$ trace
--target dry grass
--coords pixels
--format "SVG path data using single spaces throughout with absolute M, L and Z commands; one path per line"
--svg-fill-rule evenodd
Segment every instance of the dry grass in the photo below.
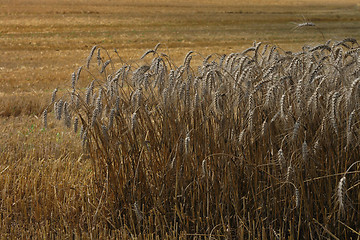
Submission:
M 194 8 L 185 1 L 174 3 L 155 1 L 146 3 L 108 2 L 101 4 L 77 2 L 2 1 L 0 16 L 0 39 L 3 59 L 0 63 L 2 88 L 0 92 L 0 206 L 1 238 L 56 238 L 95 239 L 114 238 L 216 238 L 315 239 L 324 238 L 355 239 L 359 236 L 359 179 L 357 159 L 359 155 L 358 94 L 358 45 L 349 41 L 340 46 L 334 43 L 347 37 L 360 38 L 354 29 L 359 22 L 359 9 L 350 1 L 345 5 L 325 5 L 293 7 L 291 1 L 264 8 L 261 2 L 251 5 L 239 5 L 226 2 L 202 1 Z M 51 101 L 51 93 L 55 87 L 59 88 L 56 99 L 67 101 L 71 125 L 77 116 L 80 123 L 76 134 L 62 122 L 56 122 Z M 80 99 L 77 106 L 71 101 L 71 74 L 84 64 L 72 100 Z M 93 44 L 101 45 L 101 65 L 97 66 L 97 51 L 92 58 L 88 73 L 85 62 Z M 292 31 L 303 20 L 302 15 L 315 24 L 331 43 L 323 45 L 326 41 L 318 29 L 306 27 Z M 156 53 L 166 53 L 171 58 L 151 53 L 139 60 L 142 53 L 155 46 L 158 41 L 162 43 Z M 85 94 L 95 75 L 95 79 L 91 102 L 87 103 Z M 43 128 L 41 114 L 46 107 L 48 118 L 47 128 Z M 118 81 L 109 82 L 124 65 L 128 71 L 121 70 Z M 102 73 L 98 73 L 109 58 L 106 49 L 112 59 Z M 261 40 L 264 44 L 251 46 L 254 39 Z M 79 128 L 85 126 L 87 139 Z M 163 61 L 152 61 L 158 55 Z M 112 50 L 118 48 L 119 57 Z M 137 70 L 142 65 L 152 66 Z M 208 54 L 214 54 L 205 62 Z M 171 70 L 175 71 L 171 82 Z M 145 72 L 149 82 L 144 81 Z

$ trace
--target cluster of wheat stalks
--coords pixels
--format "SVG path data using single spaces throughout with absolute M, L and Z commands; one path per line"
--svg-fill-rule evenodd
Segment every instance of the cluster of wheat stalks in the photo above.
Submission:
M 44 122 L 47 127 L 47 114 L 52 108 L 56 118 L 79 134 L 85 151 L 89 156 L 98 181 L 94 183 L 102 192 L 97 209 L 108 223 L 115 228 L 124 226 L 133 234 L 193 234 L 224 235 L 228 237 L 242 237 L 247 236 L 279 238 L 295 237 L 301 234 L 311 237 L 328 236 L 351 236 L 359 226 L 360 218 L 360 201 L 357 163 L 359 154 L 359 127 L 358 116 L 360 108 L 360 48 L 356 40 L 351 38 L 338 42 L 329 42 L 314 47 L 304 46 L 300 52 L 285 52 L 279 48 L 258 43 L 242 52 L 225 55 L 214 54 L 204 57 L 198 53 L 190 51 L 180 66 L 176 66 L 169 56 L 159 51 L 158 45 L 144 54 L 138 62 L 126 63 L 119 56 L 118 51 L 113 57 L 103 48 L 96 46 L 92 49 L 85 65 L 73 73 L 69 93 L 59 97 L 54 90 L 51 105 L 44 112 Z

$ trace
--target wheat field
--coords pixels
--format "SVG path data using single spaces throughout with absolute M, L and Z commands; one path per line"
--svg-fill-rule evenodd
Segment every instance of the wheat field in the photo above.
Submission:
M 360 49 L 359 42 L 360 7 L 354 0 L 340 4 L 331 1 L 303 2 L 275 1 L 269 6 L 262 1 L 241 2 L 204 0 L 193 3 L 189 1 L 108 1 L 100 4 L 94 1 L 0 1 L 0 39 L 3 59 L 0 63 L 1 74 L 0 107 L 0 233 L 1 239 L 283 239 L 360 239 L 359 142 Z

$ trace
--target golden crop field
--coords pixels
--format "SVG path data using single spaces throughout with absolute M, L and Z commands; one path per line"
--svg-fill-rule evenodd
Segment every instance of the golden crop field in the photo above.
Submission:
M 178 0 L 121 1 L 67 0 L 0 0 L 0 239 L 7 239 L 252 239 L 360 239 L 359 117 L 360 47 L 360 4 L 356 1 L 289 1 Z

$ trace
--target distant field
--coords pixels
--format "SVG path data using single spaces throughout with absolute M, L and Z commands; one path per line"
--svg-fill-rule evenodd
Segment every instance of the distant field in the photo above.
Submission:
M 233 1 L 199 1 L 194 5 L 189 1 L 124 1 L 105 1 L 100 3 L 96 1 L 61 1 L 0 1 L 0 47 L 3 59 L 0 63 L 1 75 L 1 85 L 0 96 L 12 93 L 46 91 L 60 85 L 69 80 L 71 72 L 78 66 L 82 64 L 92 46 L 98 44 L 108 49 L 118 48 L 121 57 L 135 59 L 141 56 L 143 52 L 161 42 L 173 59 L 180 60 L 190 49 L 205 55 L 212 53 L 229 53 L 243 50 L 256 41 L 271 44 L 276 44 L 286 50 L 297 50 L 305 44 L 313 45 L 324 42 L 329 39 L 338 40 L 348 37 L 360 37 L 359 27 L 360 23 L 359 6 L 350 1 L 343 5 L 332 5 L 327 0 L 313 6 L 306 6 L 310 1 L 290 5 L 293 1 L 274 1 L 274 5 L 268 4 L 268 1 L 248 1 L 251 5 L 231 3 Z M 298 24 L 305 20 L 315 22 L 319 29 L 291 30 Z
M 221 55 L 244 51 L 262 41 L 261 47 L 276 45 L 280 54 L 299 52 L 303 46 L 313 47 L 331 40 L 335 42 L 348 38 L 360 39 L 360 4 L 356 1 L 309 1 L 273 1 L 259 0 L 234 2 L 230 0 L 202 0 L 194 2 L 190 0 L 169 1 L 161 0 L 140 1 L 50 0 L 0 0 L 0 216 L 0 239 L 40 236 L 44 238 L 105 238 L 107 233 L 102 227 L 113 230 L 115 215 L 105 217 L 104 212 L 111 212 L 102 199 L 108 192 L 108 183 L 97 179 L 91 156 L 82 152 L 83 147 L 79 137 L 71 133 L 57 122 L 50 120 L 48 129 L 43 129 L 42 114 L 46 107 L 53 118 L 51 99 L 52 91 L 57 87 L 59 96 L 68 93 L 73 71 L 84 65 L 92 47 L 96 45 L 108 50 L 113 55 L 116 48 L 121 59 L 129 63 L 151 63 L 151 58 L 140 59 L 144 52 L 160 43 L 161 52 L 166 53 L 177 67 L 184 63 L 184 58 L 189 51 L 193 51 L 195 56 L 192 63 L 200 64 L 208 54 L 218 54 L 217 62 Z M 341 167 L 327 168 L 330 180 L 324 184 L 330 188 L 348 165 L 346 161 Z M 134 215 L 128 229 L 114 232 L 114 236 L 130 236 L 129 232 L 141 232 L 142 226 L 137 228 Z M 198 223 L 219 229 L 219 237 L 234 236 L 213 225 L 208 219 L 198 219 L 195 223 L 189 220 L 188 225 Z M 315 226 L 316 232 L 327 218 L 333 219 L 336 212 L 328 213 L 320 212 L 315 221 L 325 220 Z M 219 142 L 208 147 L 221 151 L 223 146 L 228 146 L 224 133 L 219 133 Z M 156 219 L 140 220 L 150 225 L 162 218 L 156 215 L 166 210 L 160 208 L 148 213 Z M 153 230 L 163 233 L 168 229 L 177 229 L 172 222 L 157 222 L 161 229 Z M 301 156 L 300 149 L 294 142 L 283 148 L 295 151 L 291 158 Z M 240 230 L 247 233 L 256 232 L 257 226 L 254 221 Z M 269 220 L 250 215 L 242 216 L 249 222 L 257 220 L 259 224 Z M 294 186 L 305 197 L 308 180 L 305 185 Z M 308 144 L 313 144 L 319 134 L 309 118 L 305 118 L 317 134 Z M 304 131 L 297 145 L 312 138 Z M 314 27 L 296 28 L 300 23 L 313 22 Z M 355 150 L 352 154 L 340 156 L 352 160 L 359 152 Z M 168 159 L 164 156 L 149 154 L 148 158 Z M 268 190 L 260 191 L 254 188 L 252 194 L 259 196 Z M 128 196 L 136 198 L 132 194 L 141 193 L 141 189 L 128 192 Z M 192 200 L 204 193 L 204 184 L 198 187 L 199 194 Z M 258 122 L 270 120 L 258 113 Z M 325 234 L 317 232 L 314 236 L 333 236 L 324 230 Z M 221 216 L 222 227 L 226 226 L 226 216 Z M 264 150 L 264 159 L 274 152 Z M 290 207 L 294 200 L 290 197 L 285 200 Z M 184 209 L 175 209 L 180 219 Z M 278 137 L 285 132 L 279 124 Z M 286 131 L 293 127 L 293 122 L 286 124 Z M 326 193 L 330 203 L 334 192 Z M 315 182 L 311 189 L 323 188 Z M 332 129 L 329 123 L 327 136 L 331 136 Z M 209 129 L 219 123 L 213 119 Z M 346 137 L 336 138 L 342 145 Z M 347 119 L 351 111 L 342 113 Z M 146 132 L 143 143 L 150 138 Z M 313 208 L 304 201 L 308 211 Z M 169 121 L 172 126 L 176 129 L 177 123 Z M 254 140 L 248 137 L 248 147 Z M 252 212 L 262 211 L 263 205 Z M 358 121 L 354 122 L 354 128 L 358 129 Z M 118 219 L 116 224 L 122 224 L 123 219 Z M 226 209 L 220 206 L 218 214 Z M 273 230 L 261 230 L 267 234 Z M 79 88 L 83 91 L 88 83 Z M 277 148 L 283 143 L 275 142 Z M 248 155 L 257 155 L 249 150 Z M 249 201 L 244 197 L 238 201 Z M 334 147 L 335 156 L 337 150 L 345 152 Z M 352 189 L 358 188 L 358 181 Z M 206 210 L 199 207 L 199 213 Z M 269 52 L 264 49 L 264 57 Z M 289 99 L 293 96 L 286 92 Z M 233 111 L 227 111 L 230 117 Z M 139 143 L 134 139 L 134 146 Z M 217 166 L 220 172 L 222 167 Z

